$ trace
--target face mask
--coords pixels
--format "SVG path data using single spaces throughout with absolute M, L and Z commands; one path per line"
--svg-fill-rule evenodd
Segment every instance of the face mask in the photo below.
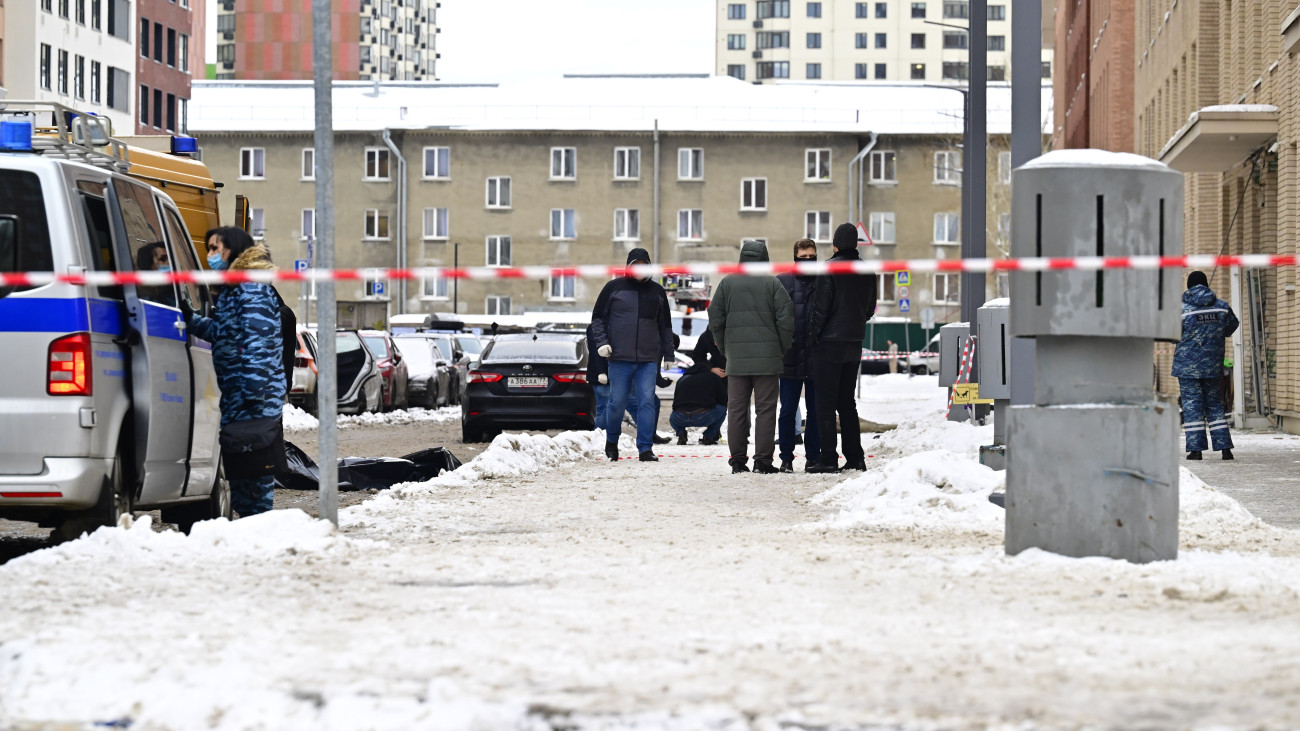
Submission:
M 167 265 L 163 265 L 158 267 L 157 271 L 167 273 L 172 271 L 171 267 Z
M 210 269 L 217 271 L 225 270 L 229 267 L 219 253 L 213 253 L 208 256 L 207 261 Z

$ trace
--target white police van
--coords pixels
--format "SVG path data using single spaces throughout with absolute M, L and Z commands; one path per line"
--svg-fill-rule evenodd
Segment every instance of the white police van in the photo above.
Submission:
M 212 297 L 206 286 L 192 284 L 155 286 L 54 283 L 41 286 L 0 286 L 0 518 L 40 522 L 69 538 L 137 510 L 163 509 L 163 518 L 187 530 L 195 521 L 230 515 L 230 491 L 220 471 L 218 392 L 210 344 L 189 335 L 178 302 L 184 299 L 196 312 L 210 312 Z M 194 167 L 172 166 L 185 174 L 170 175 L 167 163 L 149 165 L 150 177 L 133 173 L 128 147 L 110 138 L 100 120 L 52 103 L 2 100 L 0 112 L 0 272 L 77 274 L 97 271 L 200 270 L 199 259 L 177 203 L 156 186 L 209 198 L 214 226 L 217 190 L 210 180 L 195 180 Z M 185 159 L 206 174 L 203 164 Z

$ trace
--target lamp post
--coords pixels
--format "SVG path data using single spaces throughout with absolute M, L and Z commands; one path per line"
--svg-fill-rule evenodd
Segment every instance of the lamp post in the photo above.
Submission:
M 453 314 L 458 314 L 458 289 L 459 277 L 453 278 Z M 459 266 L 458 262 L 459 256 L 459 244 L 457 241 L 454 245 L 454 253 L 453 268 L 458 270 Z

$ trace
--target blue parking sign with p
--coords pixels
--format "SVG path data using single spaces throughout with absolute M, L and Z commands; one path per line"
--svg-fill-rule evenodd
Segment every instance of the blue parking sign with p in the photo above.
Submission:
M 895 286 L 910 286 L 910 270 L 900 270 L 895 272 Z
M 294 268 L 296 272 L 305 272 L 308 268 L 308 261 L 304 259 L 299 259 L 294 261 Z

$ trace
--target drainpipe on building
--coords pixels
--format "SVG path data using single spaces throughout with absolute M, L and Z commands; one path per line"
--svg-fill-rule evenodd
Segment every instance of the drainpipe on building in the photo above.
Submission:
M 391 138 L 390 130 L 386 128 L 383 132 L 383 141 L 387 147 L 397 160 L 397 188 L 398 206 L 397 229 L 397 268 L 403 270 L 407 269 L 407 185 L 406 162 L 399 149 L 393 142 Z M 405 314 L 407 303 L 407 280 L 403 278 L 398 281 L 399 300 L 398 307 L 398 314 Z
M 862 178 L 862 161 L 873 149 L 877 142 L 877 134 L 869 131 L 870 140 L 850 162 L 848 166 L 848 222 L 855 223 L 860 221 L 862 190 L 863 183 Z M 852 172 L 854 165 L 858 166 L 859 173 L 858 186 L 858 211 L 855 217 L 854 200 L 854 188 Z
M 660 172 L 660 139 L 657 118 L 654 122 L 653 140 L 653 257 L 656 264 L 660 264 Z

